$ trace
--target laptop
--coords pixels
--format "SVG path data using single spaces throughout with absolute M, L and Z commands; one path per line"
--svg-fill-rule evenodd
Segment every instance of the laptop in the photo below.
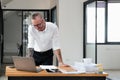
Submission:
M 34 72 L 40 72 L 42 69 L 40 67 L 36 67 L 35 64 L 34 59 L 31 57 L 24 57 L 16 56 L 12 56 L 13 62 L 16 69 L 19 70 L 27 71 Z

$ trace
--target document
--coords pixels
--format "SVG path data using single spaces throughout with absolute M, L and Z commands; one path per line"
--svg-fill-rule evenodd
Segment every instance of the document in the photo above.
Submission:
M 61 67 L 57 68 L 63 73 L 68 74 L 74 74 L 85 73 L 85 71 L 81 70 L 77 70 L 71 67 L 67 67 L 61 68 L 63 67 L 59 68 Z
M 57 69 L 57 67 L 53 65 L 40 65 L 39 67 L 43 69 Z
M 66 70 L 59 68 L 59 69 L 62 73 L 69 74 L 74 74 L 85 73 L 84 71 L 72 70 Z

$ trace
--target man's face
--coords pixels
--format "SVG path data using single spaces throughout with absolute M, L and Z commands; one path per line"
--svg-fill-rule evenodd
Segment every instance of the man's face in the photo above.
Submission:
M 36 16 L 35 19 L 32 19 L 32 23 L 37 30 L 39 31 L 43 31 L 45 28 L 45 23 L 44 18 L 43 20 L 40 16 Z

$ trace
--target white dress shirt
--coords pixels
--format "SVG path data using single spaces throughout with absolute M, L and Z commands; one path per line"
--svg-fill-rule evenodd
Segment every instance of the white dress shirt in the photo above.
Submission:
M 44 31 L 39 31 L 36 29 L 35 28 L 33 25 L 30 25 L 28 29 L 28 48 L 32 48 L 36 51 L 41 52 L 46 51 L 52 48 L 53 50 L 60 49 L 59 37 L 58 28 L 56 25 L 50 22 L 46 22 L 46 27 Z

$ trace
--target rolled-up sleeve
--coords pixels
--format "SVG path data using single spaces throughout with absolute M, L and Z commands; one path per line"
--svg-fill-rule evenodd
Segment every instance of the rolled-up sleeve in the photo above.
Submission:
M 29 26 L 28 31 L 28 48 L 34 48 L 34 39 L 32 35 L 33 35 L 32 32 L 32 26 Z
M 53 43 L 53 50 L 61 49 L 60 48 L 60 44 L 59 33 L 58 28 L 55 24 L 56 27 L 55 30 L 53 34 L 52 45 Z

